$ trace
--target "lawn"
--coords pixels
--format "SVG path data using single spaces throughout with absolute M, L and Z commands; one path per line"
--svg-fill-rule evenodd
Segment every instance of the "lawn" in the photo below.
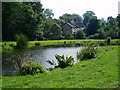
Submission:
M 88 60 L 85 60 L 75 64 L 71 67 L 69 67 L 62 69 L 58 68 L 46 73 L 41 74 L 37 74 L 33 76 L 29 75 L 25 76 L 3 76 L 2 79 L 2 88 L 117 88 L 118 86 L 118 46 L 105 46 L 99 48 L 97 58 L 92 59 Z M 120 49 L 120 46 L 119 47 Z
M 29 41 L 28 48 L 30 48 L 35 47 L 35 43 L 37 42 L 38 43 L 39 42 L 41 47 L 47 46 L 46 47 L 50 45 L 63 45 L 65 41 L 67 45 L 68 44 L 74 43 L 72 44 L 77 43 L 84 43 L 84 41 L 88 41 L 97 42 L 103 41 L 104 43 L 105 39 L 77 39 L 75 40 L 53 40 L 41 41 Z M 14 49 L 11 47 L 10 48 L 10 44 L 16 45 L 16 42 L 14 41 L 9 41 L 11 42 L 6 42 L 7 45 L 2 49 L 2 47 L 0 47 L 0 53 L 3 49 L 3 51 L 10 51 Z M 114 44 L 115 42 L 115 45 L 118 40 L 119 39 L 112 39 L 112 43 Z M 0 42 L 0 45 L 2 45 L 2 42 Z

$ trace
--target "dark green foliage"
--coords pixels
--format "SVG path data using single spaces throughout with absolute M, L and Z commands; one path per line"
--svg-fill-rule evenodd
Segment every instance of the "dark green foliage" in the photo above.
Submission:
M 66 32 L 65 35 L 65 39 L 74 39 L 74 37 L 70 32 Z
M 23 63 L 21 67 L 20 69 L 19 67 L 19 71 L 20 75 L 29 75 L 27 74 L 32 75 L 33 75 L 37 73 L 44 73 L 45 71 L 44 67 L 39 63 L 31 61 L 26 61 L 28 62 Z
M 120 34 L 120 16 L 119 14 L 117 18 L 109 17 L 108 18 L 107 22 L 104 20 L 103 19 L 99 20 L 97 18 L 95 15 L 95 13 L 91 11 L 86 11 L 83 16 L 85 18 L 83 18 L 78 14 L 69 14 L 65 13 L 63 16 L 59 17 L 61 19 L 52 19 L 52 18 L 54 15 L 51 9 L 47 9 L 45 10 L 42 7 L 42 6 L 41 2 L 3 2 L 2 5 L 2 37 L 3 41 L 14 41 L 15 39 L 15 37 L 14 36 L 19 33 L 25 34 L 29 39 L 30 40 L 40 40 L 59 39 L 72 39 L 74 38 L 73 35 L 72 35 L 68 33 L 67 34 L 63 33 L 62 28 L 62 26 L 66 23 L 74 23 L 79 28 L 85 28 L 85 35 L 87 35 L 89 37 L 98 39 L 103 39 L 107 37 L 115 38 L 119 38 Z M 77 34 L 75 38 L 78 39 L 82 39 L 84 34 L 79 32 L 79 34 Z M 98 35 L 95 33 L 99 33 L 99 37 L 95 36 Z M 48 18 L 45 18 L 45 14 L 46 16 Z M 43 14 L 43 9 L 44 11 L 44 13 Z M 92 35 L 94 36 L 89 36 Z
M 26 35 L 30 40 L 34 40 L 36 37 L 36 33 L 38 34 L 39 31 L 39 36 L 43 36 L 42 35 L 41 33 L 43 32 L 42 29 L 43 24 L 45 17 L 45 16 L 42 12 L 42 7 L 40 2 L 31 3 L 19 2 L 3 2 L 2 5 L 2 23 L 3 31 L 2 33 L 3 37 L 3 41 L 11 41 L 15 40 L 14 35 L 18 33 L 22 33 Z M 38 38 L 38 35 L 37 36 Z
M 119 30 L 120 28 L 120 14 L 118 14 L 117 19 Z
M 62 28 L 60 27 L 61 26 L 56 23 L 55 23 L 51 26 L 50 30 L 51 28 L 51 32 L 49 33 L 51 37 L 48 38 L 55 39 L 61 39 L 62 37 L 63 31 L 62 33 Z
M 94 16 L 96 14 L 92 11 L 86 11 L 86 14 L 85 12 L 83 16 L 84 18 L 83 23 L 86 27 L 87 25 L 87 24 L 92 16 Z
M 106 39 L 107 45 L 111 45 L 111 37 L 107 37 Z
M 48 40 L 53 39 L 54 40 L 55 39 L 59 39 L 63 38 L 62 34 L 63 34 L 61 26 L 53 21 L 52 19 L 46 19 L 43 33 L 43 37 Z
M 99 38 L 100 39 L 105 39 L 107 36 L 106 32 L 102 29 L 100 29 L 98 30 Z
M 2 46 L 5 47 L 7 45 L 6 41 L 4 42 L 2 42 Z
M 97 17 L 94 16 L 93 18 L 92 16 L 87 26 L 86 31 L 87 35 L 92 35 L 98 32 L 99 27 L 100 29 L 100 24 L 97 18 Z
M 96 57 L 97 52 L 97 48 L 98 44 L 89 42 L 88 44 L 87 42 L 85 46 L 81 51 L 77 52 L 77 56 L 78 60 L 90 59 Z
M 37 42 L 36 41 L 35 46 L 40 46 L 40 44 L 41 43 Z
M 85 34 L 83 30 L 78 30 L 76 33 L 75 37 L 77 38 L 75 39 L 83 39 L 85 36 Z
M 48 8 L 44 10 L 44 14 L 45 14 L 47 18 L 52 19 L 52 18 L 54 15 L 54 14 L 51 9 L 48 9 Z
M 18 34 L 15 36 L 16 42 L 16 49 L 23 49 L 27 48 L 28 44 L 28 40 L 26 36 L 22 34 Z
M 120 35 L 120 31 L 118 23 L 119 23 L 118 19 L 116 18 L 111 18 L 108 23 L 108 24 L 105 29 L 107 33 L 107 37 L 115 38 L 119 38 Z
M 21 16 L 19 16 L 20 13 L 19 7 L 20 8 L 22 4 L 17 2 L 16 3 L 8 2 L 3 2 L 2 5 L 2 37 L 3 41 L 14 40 L 15 40 L 14 37 L 15 32 L 18 32 L 18 29 L 15 29 L 17 23 L 16 23 L 18 19 L 18 15 L 20 18 Z
M 68 66 L 72 66 L 74 62 L 74 58 L 71 57 L 73 56 L 67 57 L 66 58 L 63 54 L 62 56 L 56 54 L 55 57 L 57 59 L 58 63 L 58 67 L 63 68 L 67 67 Z
M 69 22 L 74 21 L 79 28 L 82 22 L 82 17 L 80 15 L 76 14 L 71 14 L 65 13 L 64 15 L 59 17 L 60 19 L 61 20 L 62 20 L 67 23 L 67 22 L 71 23 Z

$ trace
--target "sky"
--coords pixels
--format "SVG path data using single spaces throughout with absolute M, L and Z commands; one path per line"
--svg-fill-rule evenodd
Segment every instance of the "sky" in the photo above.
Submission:
M 79 14 L 81 16 L 87 11 L 93 11 L 99 19 L 103 18 L 106 19 L 110 16 L 115 17 L 118 15 L 118 3 L 120 0 L 41 0 L 41 2 L 43 6 L 43 8 L 47 8 L 52 9 L 53 13 L 54 13 L 54 17 L 52 18 L 57 18 L 58 20 L 59 16 L 61 16 L 66 13 L 71 14 L 76 13 L 74 14 Z

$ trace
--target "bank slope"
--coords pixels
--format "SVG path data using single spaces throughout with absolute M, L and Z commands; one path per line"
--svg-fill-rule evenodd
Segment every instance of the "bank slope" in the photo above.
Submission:
M 117 88 L 118 86 L 118 46 L 107 46 L 99 48 L 99 52 L 97 58 L 96 58 L 89 60 L 85 60 L 80 62 L 76 64 L 71 67 L 68 67 L 64 69 L 56 69 L 52 71 L 46 73 L 40 74 L 34 75 L 36 76 L 27 75 L 29 76 L 3 76 L 2 81 L 2 87 L 5 88 Z

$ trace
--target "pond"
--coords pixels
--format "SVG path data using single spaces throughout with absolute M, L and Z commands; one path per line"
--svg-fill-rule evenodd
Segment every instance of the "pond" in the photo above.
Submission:
M 47 62 L 45 62 L 49 60 L 51 61 L 53 60 L 57 65 L 57 62 L 55 56 L 56 54 L 61 55 L 69 56 L 73 56 L 73 57 L 75 61 L 75 63 L 78 62 L 77 57 L 77 52 L 81 50 L 82 47 L 59 47 L 55 48 L 42 48 L 31 50 L 24 51 L 20 53 L 19 54 L 20 58 L 21 57 L 22 62 L 24 62 L 28 60 L 36 61 L 37 62 L 42 64 L 45 68 L 50 68 L 55 66 L 51 65 Z M 2 70 L 3 75 L 11 75 L 16 72 L 16 67 L 17 69 L 15 62 L 14 63 L 14 58 L 12 57 L 11 59 L 11 55 L 12 56 L 16 53 L 12 54 L 14 53 L 7 55 L 3 55 L 2 64 L 2 68 L 3 72 Z

